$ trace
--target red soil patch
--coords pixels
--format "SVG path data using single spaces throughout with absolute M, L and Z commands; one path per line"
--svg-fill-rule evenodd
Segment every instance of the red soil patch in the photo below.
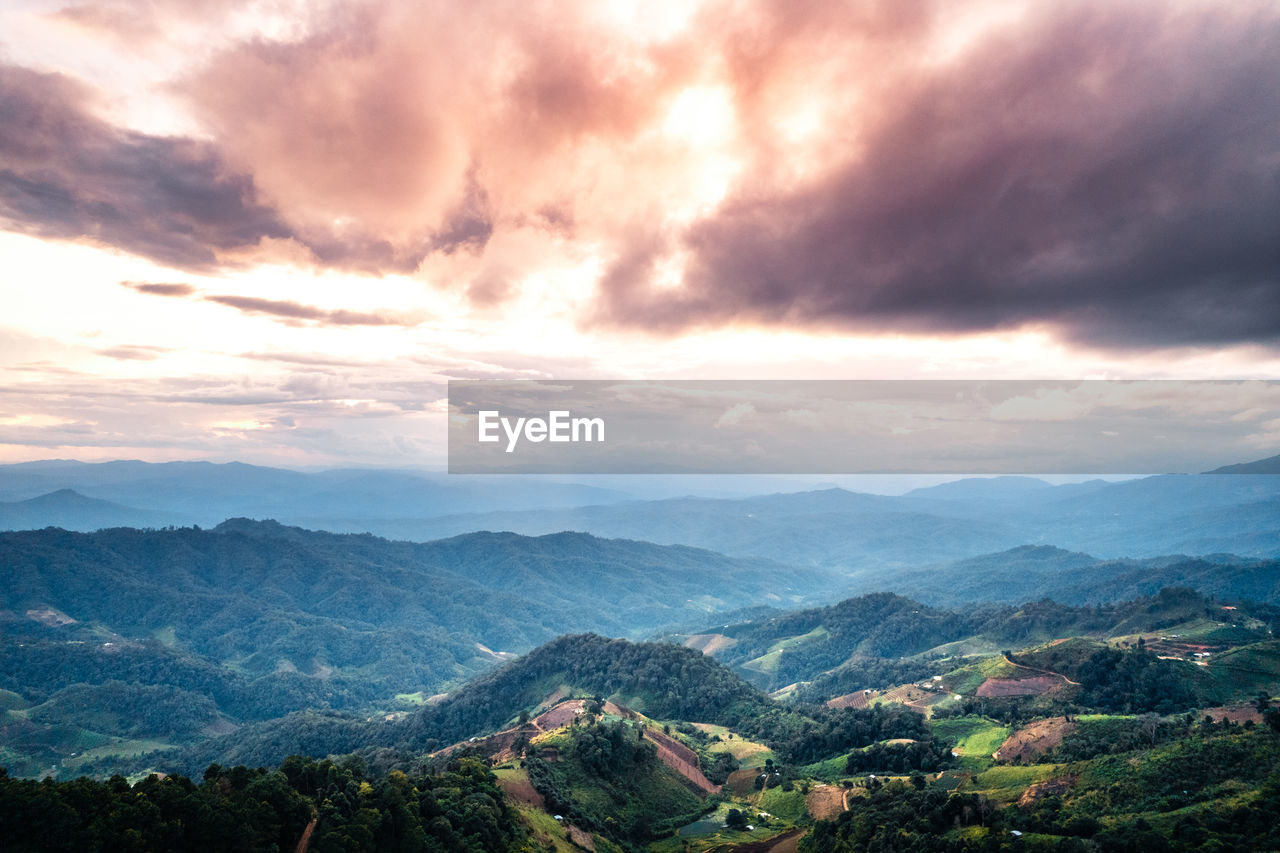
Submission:
M 645 728 L 645 737 L 656 745 L 658 758 L 686 779 L 701 794 L 715 793 L 720 788 L 708 780 L 698 767 L 697 756 L 692 750 L 660 731 L 656 731 L 651 728 Z
M 543 797 L 532 785 L 526 776 L 525 778 L 498 778 L 498 785 L 512 800 L 542 809 L 546 806 Z
M 318 821 L 317 817 L 313 817 L 305 828 L 295 848 L 295 853 L 307 853 L 311 837 L 317 825 Z
M 574 825 L 569 825 L 568 830 L 569 836 L 571 841 L 578 846 L 589 851 L 596 851 L 594 841 L 589 833 Z
M 804 835 L 804 831 L 799 829 L 793 829 L 775 839 L 772 840 L 773 846 L 769 848 L 768 853 L 797 853 L 799 842 Z
M 997 750 L 1000 761 L 1014 761 L 1019 759 L 1024 763 L 1032 763 L 1061 744 L 1064 737 L 1076 729 L 1076 724 L 1068 721 L 1063 717 L 1056 717 L 1037 721 L 1013 733 Z
M 530 720 L 527 724 L 502 731 L 485 737 L 472 739 L 454 744 L 437 751 L 434 755 L 448 755 L 464 748 L 473 748 L 482 751 L 499 763 L 519 756 L 512 748 L 522 736 L 526 740 L 531 740 L 538 735 L 555 730 L 569 724 L 580 715 L 587 702 L 584 698 L 564 701 Z M 620 717 L 634 719 L 638 716 L 627 709 L 606 701 L 603 709 Z M 544 756 L 553 761 L 560 757 L 557 750 L 550 748 L 543 750 Z M 696 755 L 677 743 L 691 755 L 693 767 L 697 767 Z
M 645 728 L 645 735 L 656 744 L 669 750 L 682 761 L 697 765 L 697 754 L 691 749 L 676 739 L 660 731 L 656 731 L 651 728 Z
M 604 712 L 626 719 L 637 719 L 639 715 L 627 708 L 618 705 L 611 701 L 606 700 L 603 707 Z
M 499 763 L 517 757 L 512 748 L 522 734 L 527 741 L 540 733 L 536 727 L 530 724 L 525 726 L 506 730 L 481 738 L 476 738 L 456 743 L 437 751 L 432 755 L 449 755 L 466 748 L 479 750 Z
M 534 724 L 543 731 L 550 731 L 569 724 L 578 715 L 585 705 L 585 700 L 572 700 L 561 703 L 541 714 L 533 720 Z
M 1065 679 L 1060 676 L 1043 675 L 1017 679 L 998 679 L 990 678 L 983 682 L 976 691 L 976 695 L 980 697 L 1021 696 L 1046 694 L 1060 687 L 1065 683 Z
M 883 700 L 895 702 L 922 713 L 931 705 L 944 699 L 950 694 L 945 691 L 926 690 L 914 684 L 910 684 L 893 688 L 883 694 Z
M 833 708 L 865 708 L 868 704 L 868 695 L 862 691 L 855 692 L 836 697 L 831 699 L 826 702 L 827 706 Z
M 1073 681 L 1064 675 L 1050 670 L 1032 667 L 1028 666 L 1024 664 L 1016 663 L 1009 659 L 1007 655 L 1002 655 L 1004 661 L 1018 670 L 1022 672 L 1040 676 L 1045 676 L 1059 680 L 1064 684 L 1077 685 L 1078 687 L 1078 682 Z M 1024 680 L 1028 676 L 1019 676 Z M 1055 641 L 1055 644 L 1061 641 Z
M 741 769 L 731 773 L 726 782 L 725 787 L 738 797 L 744 797 L 749 795 L 755 790 L 754 786 L 756 778 L 760 775 L 760 769 Z
M 1075 777 L 1060 777 L 1033 784 L 1026 789 L 1018 800 L 1017 805 L 1021 807 L 1031 804 L 1046 796 L 1053 795 L 1060 795 L 1068 791 L 1075 781 Z
M 1261 722 L 1262 714 L 1252 705 L 1217 707 L 1202 710 L 1203 714 L 1212 718 L 1217 724 L 1225 719 L 1235 723 L 1243 723 L 1248 721 Z
M 822 785 L 812 788 L 806 799 L 806 805 L 811 815 L 817 820 L 835 820 L 845 809 L 845 798 L 843 790 L 834 786 Z

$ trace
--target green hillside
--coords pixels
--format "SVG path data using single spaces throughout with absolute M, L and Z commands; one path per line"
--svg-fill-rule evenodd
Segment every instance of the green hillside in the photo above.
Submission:
M 434 695 L 563 633 L 590 629 L 625 635 L 757 603 L 790 604 L 827 583 L 822 572 L 784 572 L 764 561 L 732 559 L 696 549 L 604 540 L 576 533 L 537 538 L 481 533 L 425 545 L 307 531 L 268 522 L 234 520 L 213 529 L 109 530 L 83 535 L 54 529 L 0 534 L 0 688 L 39 709 L 41 724 L 93 734 L 182 745 L 239 724 L 278 719 L 295 712 L 337 710 L 368 716 L 380 709 L 396 710 L 400 694 Z M 12 740 L 5 748 L 47 767 L 72 758 L 74 737 L 45 734 Z
M 78 844 L 116 832 L 171 833 L 245 806 L 240 791 L 260 804 L 257 816 L 239 818 L 257 834 L 249 849 L 291 848 L 312 813 L 317 849 L 392 850 L 415 825 L 446 848 L 567 850 L 589 844 L 602 851 L 713 851 L 775 839 L 813 851 L 901 845 L 926 850 L 1015 845 L 1123 850 L 1137 838 L 1157 849 L 1193 849 L 1214 839 L 1239 850 L 1267 837 L 1280 808 L 1280 712 L 1264 700 L 1205 713 L 1198 690 L 1216 688 L 1213 666 L 1161 659 L 1145 649 L 1088 639 L 1035 646 L 979 659 L 943 676 L 947 684 L 971 671 L 985 684 L 1032 673 L 1026 661 L 1057 664 L 1081 680 L 1068 694 L 987 696 L 975 687 L 959 703 L 913 708 L 887 694 L 865 708 L 776 703 L 709 656 L 678 646 L 581 635 L 562 637 L 484 675 L 454 694 L 391 720 L 309 712 L 242 727 L 235 733 L 133 758 L 133 770 L 164 769 L 207 779 L 206 785 L 145 781 L 75 789 L 4 780 L 0 814 L 35 803 L 65 811 L 64 830 Z M 9 722 L 62 713 L 69 734 L 76 723 L 123 731 L 121 719 L 105 716 L 75 717 L 77 697 L 104 696 L 68 690 L 30 708 L 6 693 Z M 1138 695 L 1160 706 L 1165 672 L 1198 676 L 1182 686 L 1195 708 L 1173 712 L 1087 714 Z M 1275 671 L 1270 642 L 1240 646 L 1221 655 L 1230 667 L 1248 669 L 1251 687 Z M 1061 734 L 1034 762 L 995 756 L 1008 743 L 1044 724 Z M 725 784 L 719 793 L 698 787 L 674 768 L 672 755 Z M 105 691 L 174 708 L 184 694 L 148 694 L 109 684 Z M 449 810 L 481 798 L 489 823 L 455 822 Z M 154 804 L 141 811 L 121 810 L 111 799 L 125 794 Z M 655 737 L 681 750 L 662 757 Z M 279 774 L 225 767 L 281 767 Z M 485 763 L 503 761 L 494 778 Z
M 711 653 L 766 690 L 801 682 L 796 697 L 806 701 L 819 701 L 860 690 L 880 688 L 931 677 L 965 664 L 965 658 L 1010 648 L 1044 647 L 1025 660 L 1026 665 L 1073 674 L 1082 661 L 1072 659 L 1083 642 L 1090 655 L 1109 638 L 1134 644 L 1141 637 L 1155 649 L 1162 633 L 1179 633 L 1181 655 L 1193 661 L 1188 641 L 1221 651 L 1269 639 L 1280 612 L 1272 606 L 1240 603 L 1229 607 L 1188 589 L 1170 588 L 1139 599 L 1102 605 L 1068 606 L 1045 599 L 1016 606 L 991 605 L 943 610 L 888 593 L 861 596 L 832 605 L 704 630 L 693 637 L 720 636 L 725 640 L 707 645 Z M 1242 674 L 1259 667 L 1264 678 L 1271 673 L 1266 664 L 1240 657 L 1236 667 L 1243 690 L 1253 684 Z M 1202 673 L 1182 673 L 1180 680 L 1200 681 Z M 957 686 L 958 693 L 977 687 L 977 683 Z M 994 677 L 995 672 L 974 673 L 975 677 Z M 1219 690 L 1225 698 L 1240 693 Z M 1084 637 L 1065 645 L 1058 641 Z

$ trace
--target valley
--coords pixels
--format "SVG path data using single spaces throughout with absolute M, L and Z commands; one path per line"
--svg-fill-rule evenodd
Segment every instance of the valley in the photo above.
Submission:
M 473 532 L 419 543 L 236 518 L 202 527 L 19 530 L 0 534 L 5 582 L 0 600 L 0 815 L 59 813 L 58 846 L 19 834 L 16 849 L 110 848 L 131 831 L 156 850 L 189 832 L 213 839 L 238 824 L 235 849 L 383 850 L 812 851 L 938 849 L 1266 849 L 1280 820 L 1280 574 L 1275 557 L 1207 554 L 1105 558 L 1040 543 L 875 571 L 808 552 L 750 545 L 755 512 L 738 521 L 736 557 L 699 547 L 572 533 Z M 762 511 L 761 543 L 782 526 L 801 536 L 860 525 L 897 537 L 886 517 L 857 515 L 880 498 L 835 491 L 676 503 L 690 530 L 712 531 L 729 505 Z M 949 500 L 1034 506 L 1043 489 L 1019 480 L 947 487 L 908 499 L 961 518 Z M 1056 501 L 1096 500 L 1114 486 L 1082 484 Z M 671 505 L 629 505 L 636 523 Z M 940 530 L 929 520 L 912 535 L 924 543 Z M 910 546 L 923 556 L 946 539 Z

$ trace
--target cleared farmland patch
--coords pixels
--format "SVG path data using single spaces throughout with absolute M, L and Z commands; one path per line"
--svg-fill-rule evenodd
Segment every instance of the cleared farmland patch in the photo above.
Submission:
M 723 650 L 731 647 L 737 643 L 737 639 L 721 634 L 713 633 L 690 635 L 683 644 L 687 647 L 698 650 L 708 655 L 714 655 Z
M 826 702 L 827 706 L 833 708 L 864 708 L 868 706 L 869 702 L 869 695 L 866 691 L 861 690 L 855 692 L 832 698 Z
M 1066 680 L 1061 676 L 1042 675 L 1023 678 L 989 678 L 977 688 L 976 695 L 980 697 L 1025 696 L 1036 696 L 1048 694 L 1066 685 Z
M 1077 728 L 1077 723 L 1067 721 L 1065 717 L 1055 717 L 1037 721 L 1012 733 L 999 747 L 997 751 L 998 760 L 1011 762 L 1032 763 L 1061 744 L 1063 739 Z
M 845 811 L 845 793 L 843 789 L 835 786 L 827 785 L 819 785 L 812 788 L 806 799 L 806 805 L 809 812 L 816 820 L 833 820 Z

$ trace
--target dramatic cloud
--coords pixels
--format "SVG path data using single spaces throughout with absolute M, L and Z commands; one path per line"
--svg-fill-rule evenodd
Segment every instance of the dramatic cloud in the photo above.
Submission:
M 321 261 L 353 267 L 410 270 L 432 252 L 483 251 L 496 227 L 566 233 L 583 223 L 594 236 L 612 219 L 635 217 L 637 196 L 619 206 L 635 182 L 664 182 L 654 171 L 663 165 L 652 143 L 640 139 L 661 117 L 661 105 L 692 64 L 691 44 L 674 52 L 659 45 L 635 44 L 591 2 L 550 6 L 494 0 L 463 4 L 397 2 L 336 8 L 327 24 L 304 39 L 285 41 L 252 40 L 219 54 L 182 84 L 200 123 L 215 137 L 235 166 L 248 172 Z M 492 285 L 476 289 L 481 301 L 491 300 Z
M 218 3 L 77 6 L 59 19 L 154 51 L 205 21 L 209 47 L 164 80 L 163 90 L 199 138 L 158 137 L 113 127 L 80 83 L 15 67 L 0 69 L 0 226 L 37 237 L 87 237 L 171 265 L 200 271 L 261 260 L 364 272 L 413 274 L 479 317 L 510 310 L 576 318 L 585 331 L 626 329 L 666 335 L 727 327 L 944 336 L 1020 330 L 1095 347 L 1143 348 L 1280 342 L 1280 60 L 1280 6 L 1263 0 L 1208 5 L 1190 0 L 1074 0 L 1046 5 L 1000 0 L 869 0 L 839 4 L 774 0 L 532 4 L 507 0 L 247 5 L 232 14 Z M 335 310 L 254 296 L 207 296 L 239 311 L 322 325 L 398 325 L 410 322 L 381 312 Z M 146 294 L 192 296 L 180 285 L 129 285 Z
M 945 334 L 1045 324 L 1075 338 L 1109 346 L 1275 341 L 1280 334 L 1280 89 L 1275 84 L 1280 46 L 1280 18 L 1274 5 L 1189 6 L 1176 3 L 1068 3 L 982 43 L 954 62 L 889 69 L 892 86 L 872 108 L 842 116 L 825 132 L 851 140 L 834 168 L 796 186 L 756 185 L 741 188 L 713 214 L 672 239 L 688 256 L 682 288 L 654 287 L 659 251 L 623 255 L 605 278 L 602 320 L 670 329 L 743 321 Z
M 21 233 L 47 238 L 89 238 L 169 264 L 191 269 L 214 267 L 220 251 L 254 246 L 264 238 L 287 238 L 291 233 L 275 213 L 257 202 L 251 176 L 229 172 L 213 145 L 193 140 L 160 138 L 116 129 L 92 114 L 86 89 L 62 76 L 0 64 L 0 227 Z
M 593 3 L 554 9 L 496 1 L 441 8 L 394 2 L 343 13 L 328 27 L 291 43 L 256 41 L 221 54 L 186 86 L 199 114 L 240 169 L 250 172 L 319 256 L 334 263 L 406 268 L 432 252 L 460 247 L 482 253 L 495 231 L 532 227 L 598 248 L 607 260 L 591 322 L 665 331 L 737 323 L 949 334 L 1039 326 L 1107 347 L 1274 340 L 1280 331 L 1279 89 L 1272 85 L 1280 41 L 1280 17 L 1272 4 L 1072 3 L 1030 7 L 995 3 L 780 4 L 763 1 L 726 7 L 711 3 L 668 32 L 631 31 L 601 16 Z M 472 302 L 487 306 L 515 297 L 519 260 L 493 253 L 465 284 Z

